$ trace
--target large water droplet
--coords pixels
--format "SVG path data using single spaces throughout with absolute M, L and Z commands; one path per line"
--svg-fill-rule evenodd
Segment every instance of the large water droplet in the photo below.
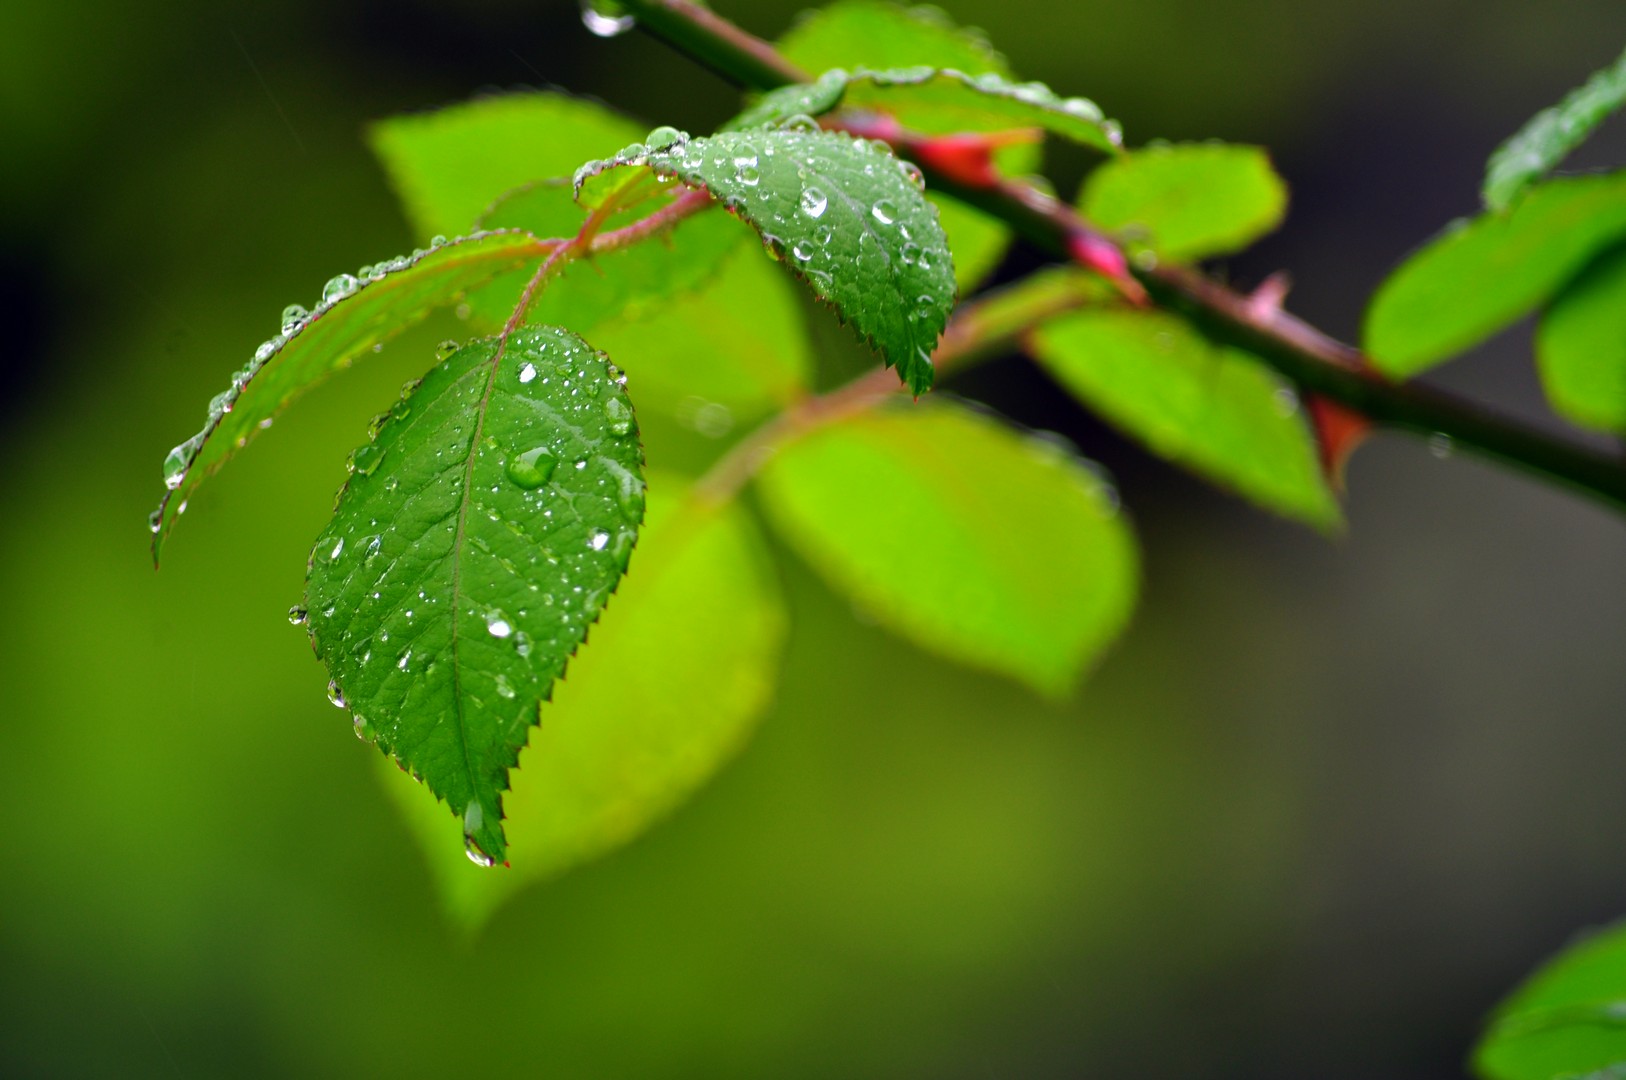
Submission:
M 364 476 L 368 476 L 374 473 L 384 458 L 384 452 L 375 444 L 368 444 L 357 449 L 352 455 L 349 462 L 349 468 L 352 473 Z
M 488 631 L 491 635 L 500 639 L 509 637 L 513 631 L 512 625 L 501 611 L 489 611 L 485 616 L 485 620 Z
M 303 626 L 307 624 L 308 620 L 308 611 L 303 605 L 295 605 L 290 608 L 288 612 L 288 620 L 291 625 L 298 626 Z
M 527 362 L 520 369 L 518 373 L 518 379 L 520 383 L 527 384 L 533 381 L 537 375 L 537 370 L 534 364 Z
M 633 28 L 636 19 L 625 13 L 620 4 L 610 0 L 581 0 L 581 16 L 583 24 L 594 35 L 607 38 L 622 34 Z
M 664 125 L 653 129 L 647 134 L 644 140 L 649 150 L 654 151 L 664 150 L 678 143 L 687 141 L 688 135 L 676 128 Z
M 457 352 L 460 346 L 458 342 L 454 340 L 444 340 L 436 347 L 436 359 L 439 361 L 444 361 Z
M 760 180 L 760 172 L 758 168 L 758 157 L 753 154 L 734 158 L 736 179 L 744 185 L 749 187 L 757 185 Z
M 632 409 L 621 397 L 611 397 L 605 401 L 604 410 L 610 432 L 618 437 L 630 434 L 634 426 Z
M 359 287 L 359 280 L 354 276 L 347 273 L 342 273 L 330 279 L 323 288 L 322 298 L 325 303 L 333 303 L 354 293 Z
M 329 701 L 335 706 L 342 709 L 347 708 L 348 704 L 343 693 L 336 680 L 330 680 L 327 686 L 327 696 Z
M 588 542 L 588 546 L 596 551 L 602 551 L 607 545 L 610 538 L 608 533 L 601 530 L 595 530 L 590 536 Z
M 528 490 L 537 488 L 548 481 L 557 465 L 557 459 L 546 446 L 538 446 L 510 459 L 506 469 L 509 479 L 519 486 Z
M 897 217 L 897 209 L 890 201 L 882 199 L 871 206 L 871 215 L 875 220 L 884 225 L 892 225 Z
M 811 243 L 805 240 L 799 240 L 792 246 L 792 255 L 799 261 L 805 262 L 811 259 L 816 249 Z
M 808 187 L 802 191 L 799 204 L 802 212 L 815 219 L 821 216 L 825 211 L 828 205 L 828 198 L 821 190 L 815 187 Z
M 163 477 L 166 488 L 172 490 L 180 486 L 192 458 L 201 445 L 201 436 L 196 436 L 174 447 L 166 456 L 163 466 Z
M 290 304 L 283 311 L 281 317 L 281 328 L 284 335 L 290 334 L 301 327 L 309 314 L 306 308 L 298 304 Z

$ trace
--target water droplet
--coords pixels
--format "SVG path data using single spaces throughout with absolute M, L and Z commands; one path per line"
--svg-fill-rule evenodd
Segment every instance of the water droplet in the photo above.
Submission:
M 180 486 L 192 459 L 202 444 L 202 436 L 195 436 L 171 449 L 165 459 L 163 467 L 163 478 L 166 489 L 173 490 Z
M 1290 417 L 1296 415 L 1300 406 L 1299 398 L 1296 392 L 1290 387 L 1279 387 L 1274 391 L 1273 402 L 1277 411 L 1282 417 Z
M 153 510 L 148 517 L 148 523 L 150 532 L 156 534 L 160 531 L 162 523 L 162 512 L 159 510 Z
M 871 206 L 871 215 L 875 220 L 884 225 L 892 225 L 897 218 L 897 210 L 890 201 L 882 199 Z
M 516 692 L 513 686 L 506 676 L 500 673 L 496 676 L 495 683 L 495 687 L 499 695 L 505 699 L 511 700 L 516 696 Z
M 291 625 L 298 626 L 303 626 L 307 624 L 308 620 L 308 609 L 301 605 L 295 605 L 288 610 L 288 620 Z
M 664 125 L 652 129 L 646 136 L 644 140 L 649 150 L 654 151 L 664 150 L 678 143 L 688 140 L 687 134 L 673 127 Z
M 537 370 L 534 364 L 527 362 L 520 368 L 518 375 L 519 383 L 528 384 L 536 378 L 537 374 Z
M 347 297 L 358 290 L 360 283 L 356 277 L 347 273 L 342 273 L 330 279 L 324 286 L 322 294 L 323 303 L 332 303 Z
M 1451 457 L 1454 452 L 1454 443 L 1451 437 L 1442 433 L 1435 433 L 1429 437 L 1428 442 L 1429 451 L 1435 458 L 1443 460 Z
M 818 122 L 810 115 L 799 113 L 786 118 L 780 125 L 781 130 L 799 133 L 813 133 L 819 130 Z
M 430 248 L 433 249 L 445 246 L 450 242 L 444 234 L 435 234 L 430 241 Z
M 815 187 L 808 187 L 802 191 L 799 204 L 802 212 L 812 218 L 818 218 L 826 211 L 828 204 L 828 198 L 821 190 Z
M 368 444 L 357 449 L 352 455 L 348 465 L 350 472 L 364 476 L 368 476 L 375 472 L 384 457 L 384 452 L 375 444 Z
M 490 611 L 485 616 L 486 626 L 491 635 L 500 639 L 509 637 L 513 631 L 512 625 L 500 611 Z
M 460 346 L 458 342 L 454 340 L 444 340 L 436 347 L 436 357 L 437 361 L 444 361 L 457 352 Z
M 544 446 L 538 446 L 510 459 L 506 469 L 509 479 L 522 488 L 529 490 L 537 488 L 548 481 L 557 465 L 557 458 Z
M 734 159 L 735 172 L 736 178 L 740 183 L 748 187 L 756 186 L 760 180 L 760 172 L 758 168 L 758 157 L 754 155 L 746 155 Z
M 409 666 L 413 651 L 409 648 L 398 658 L 397 665 L 398 670 L 405 672 L 409 671 Z
M 581 0 L 581 16 L 584 26 L 593 34 L 600 37 L 612 37 L 625 33 L 635 25 L 634 17 L 625 13 L 620 4 L 610 0 Z
M 900 255 L 902 262 L 906 265 L 914 265 L 920 260 L 922 253 L 920 246 L 912 242 L 904 244 L 901 250 Z
M 328 700 L 336 707 L 343 709 L 348 707 L 347 701 L 336 680 L 330 680 L 327 685 L 326 691 Z
M 306 308 L 298 304 L 290 304 L 283 310 L 281 318 L 281 328 L 284 335 L 290 334 L 301 327 L 309 314 Z
M 280 338 L 273 338 L 262 343 L 256 350 L 254 354 L 254 360 L 258 363 L 263 363 L 271 358 L 281 346 L 282 342 Z
M 621 438 L 628 435 L 634 430 L 634 422 L 632 410 L 629 404 L 620 397 L 612 396 L 606 400 L 603 406 L 609 432 Z
M 805 240 L 800 240 L 795 243 L 792 248 L 792 254 L 799 261 L 805 262 L 811 259 L 816 249 L 811 243 Z
M 352 720 L 354 732 L 357 738 L 365 742 L 371 742 L 374 737 L 374 732 L 371 724 L 366 718 L 359 714 L 353 714 Z
M 592 550 L 601 551 L 606 547 L 610 538 L 608 533 L 601 530 L 596 530 L 589 536 L 588 545 Z

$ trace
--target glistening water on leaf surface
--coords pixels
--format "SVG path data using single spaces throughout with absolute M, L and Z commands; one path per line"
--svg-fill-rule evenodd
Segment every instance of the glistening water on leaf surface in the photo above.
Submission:
M 643 462 L 631 408 L 616 371 L 579 337 L 557 328 L 529 328 L 508 338 L 476 341 L 445 358 L 392 409 L 341 493 L 333 520 L 317 541 L 310 563 L 306 603 L 312 640 L 361 736 L 374 740 L 461 816 L 471 857 L 485 863 L 504 859 L 501 792 L 544 702 L 626 569 L 644 509 Z
M 182 508 L 194 490 L 307 389 L 356 360 L 402 330 L 509 267 L 540 258 L 544 253 L 531 235 L 495 231 L 452 241 L 333 278 L 312 310 L 293 304 L 283 312 L 279 332 L 261 344 L 227 389 L 210 402 L 206 424 L 196 435 L 171 450 L 162 467 L 167 493 L 151 520 L 154 560 Z
M 917 171 L 878 145 L 841 134 L 799 128 L 724 133 L 708 138 L 682 139 L 675 131 L 666 146 L 632 145 L 614 159 L 587 164 L 576 174 L 577 195 L 593 207 L 627 182 L 627 173 L 640 167 L 706 191 L 757 230 L 767 248 L 879 350 L 916 394 L 925 392 L 933 381 L 932 355 L 956 295 L 952 263 L 935 208 L 923 196 Z
M 1539 112 L 1491 155 L 1487 165 L 1482 194 L 1487 208 L 1501 211 L 1581 144 L 1604 119 L 1626 105 L 1626 50 L 1612 65 L 1598 71 L 1557 105 Z

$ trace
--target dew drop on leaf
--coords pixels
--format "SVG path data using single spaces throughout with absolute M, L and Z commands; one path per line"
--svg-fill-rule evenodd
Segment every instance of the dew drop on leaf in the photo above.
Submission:
M 630 406 L 624 401 L 617 397 L 612 397 L 605 401 L 604 410 L 608 423 L 608 430 L 617 437 L 629 435 L 633 428 L 633 416 Z
M 327 696 L 329 701 L 336 707 L 343 709 L 347 707 L 347 701 L 336 680 L 330 680 L 327 685 Z
M 875 220 L 884 225 L 892 225 L 896 219 L 898 212 L 896 208 L 890 201 L 884 199 L 877 202 L 871 206 L 871 215 Z
M 308 317 L 308 310 L 300 304 L 289 304 L 283 311 L 281 317 L 282 333 L 287 334 L 299 328 Z
M 513 631 L 512 625 L 500 611 L 493 611 L 486 614 L 485 619 L 488 632 L 493 636 L 501 639 L 509 637 Z
M 308 620 L 308 611 L 303 605 L 295 605 L 288 610 L 288 620 L 291 625 L 298 626 L 303 626 L 307 624 Z
M 322 294 L 322 298 L 325 303 L 332 303 L 349 296 L 359 288 L 359 281 L 354 275 L 343 273 L 333 277 L 325 284 Z
M 506 471 L 509 479 L 522 488 L 529 490 L 537 488 L 548 481 L 557 465 L 557 458 L 544 446 L 539 446 L 513 457 L 508 463 Z
M 440 361 L 444 361 L 457 351 L 459 347 L 458 341 L 450 340 L 444 340 L 436 347 L 436 358 Z
M 349 467 L 351 472 L 363 476 L 368 476 L 376 471 L 384 456 L 384 452 L 377 446 L 373 444 L 368 444 L 357 449 L 350 458 Z
M 799 204 L 802 212 L 812 218 L 819 218 L 825 211 L 828 205 L 828 198 L 821 190 L 815 187 L 808 187 L 801 192 Z

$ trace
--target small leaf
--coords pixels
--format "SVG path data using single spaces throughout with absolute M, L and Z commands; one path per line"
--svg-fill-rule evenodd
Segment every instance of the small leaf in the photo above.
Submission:
M 1540 321 L 1535 343 L 1537 362 L 1546 394 L 1556 411 L 1578 423 L 1607 431 L 1626 431 L 1626 246 L 1605 253 L 1560 294 Z
M 1473 1056 L 1474 1072 L 1488 1080 L 1572 1080 L 1609 1068 L 1626 1069 L 1626 928 L 1618 924 L 1578 941 L 1535 973 L 1497 1009 Z
M 1167 261 L 1189 261 L 1238 251 L 1278 226 L 1286 209 L 1287 189 L 1272 167 L 1267 153 L 1258 147 L 1212 143 L 1191 143 L 1141 148 L 1100 166 L 1090 174 L 1079 197 L 1079 208 L 1087 220 L 1102 230 L 1122 233 Z
M 1273 511 L 1328 530 L 1340 522 L 1340 512 L 1320 469 L 1316 444 L 1298 412 L 1298 400 L 1289 387 L 1258 360 L 1239 350 L 1213 345 L 1172 314 L 1101 309 L 1062 317 L 1041 326 L 1032 337 L 1032 348 L 1043 365 L 1084 404 L 1154 452 Z
M 437 365 L 388 415 L 373 442 L 359 451 L 331 522 L 315 544 L 306 596 L 313 642 L 361 736 L 372 739 L 461 816 L 471 856 L 482 862 L 504 860 L 501 791 L 544 701 L 626 569 L 643 511 L 642 459 L 629 403 L 613 369 L 577 336 L 555 328 L 533 328 L 467 345 Z
M 931 354 L 946 323 L 955 288 L 951 261 L 935 209 L 924 198 L 908 166 L 872 144 L 838 133 L 786 129 L 724 133 L 708 138 L 680 140 L 656 149 L 637 143 L 612 160 L 589 163 L 576 173 L 576 190 L 588 205 L 594 205 L 620 186 L 622 173 L 639 166 L 707 192 L 761 233 L 765 245 L 881 352 L 917 395 L 929 389 L 933 374 Z
M 1122 137 L 1118 123 L 1105 119 L 1099 107 L 1087 99 L 1062 97 L 1040 82 L 1017 83 L 991 72 L 973 75 L 954 69 L 920 65 L 876 71 L 861 67 L 852 73 L 838 67 L 826 72 L 813 83 L 789 86 L 766 94 L 727 126 L 740 130 L 776 126 L 797 115 L 818 116 L 842 108 L 907 116 L 910 129 L 930 134 L 1035 127 L 1113 155 L 1119 151 Z
M 1626 51 L 1610 66 L 1595 72 L 1587 82 L 1567 95 L 1558 105 L 1541 111 L 1496 150 L 1489 159 L 1483 187 L 1484 202 L 1490 210 L 1503 210 L 1580 145 L 1605 118 L 1626 105 Z
M 1626 235 L 1626 172 L 1555 180 L 1536 187 L 1507 214 L 1486 214 L 1452 228 L 1407 260 L 1378 290 L 1365 319 L 1364 342 L 1378 370 L 1398 379 L 1414 376 L 1505 328 L 1553 296 L 1596 255 Z
M 871 0 L 847 0 L 808 12 L 779 40 L 778 49 L 787 59 L 809 71 L 864 67 L 876 70 L 922 65 L 956 69 L 976 75 L 988 73 L 1011 78 L 1008 64 L 980 32 L 956 27 L 940 9 L 924 6 L 909 7 Z M 939 207 L 943 229 L 948 238 L 959 289 L 965 294 L 997 266 L 1011 237 L 1004 223 L 939 192 L 928 192 L 928 199 Z M 1010 145 L 998 154 L 999 165 L 1010 175 L 1024 175 L 1039 166 L 1039 147 L 1029 144 Z M 901 122 L 926 133 L 928 118 L 913 116 L 905 104 L 896 109 Z
M 1115 496 L 1091 468 L 1047 440 L 1019 435 L 1003 424 L 950 402 L 885 408 L 825 426 L 780 448 L 757 477 L 763 502 L 782 537 L 832 583 L 890 628 L 951 659 L 1014 677 L 1051 696 L 1065 693 L 1125 624 L 1136 593 L 1137 561 L 1132 534 L 1116 508 Z
M 638 136 L 643 129 L 601 105 L 553 92 L 526 92 L 487 97 L 426 113 L 394 117 L 373 125 L 368 137 L 419 236 L 463 234 L 498 196 L 535 180 L 569 174 L 580 162 L 609 154 Z
M 284 311 L 283 330 L 259 346 L 250 362 L 233 377 L 231 385 L 211 402 L 205 425 L 195 436 L 172 449 L 163 466 L 167 492 L 152 519 L 154 562 L 179 513 L 196 488 L 306 390 L 350 364 L 402 330 L 508 268 L 535 261 L 545 253 L 531 236 L 518 233 L 483 233 L 365 268 L 356 275 L 341 275 L 330 281 L 323 300 L 309 311 L 296 305 Z
M 387 765 L 380 775 L 406 815 L 451 914 L 472 929 L 520 888 L 626 844 L 676 808 L 739 751 L 772 698 L 787 621 L 773 568 L 749 514 L 739 504 L 707 506 L 688 499 L 678 478 L 651 475 L 649 517 L 641 532 L 636 557 L 616 597 L 558 688 L 504 798 L 513 867 L 504 873 L 482 873 L 466 864 L 441 812 Z

